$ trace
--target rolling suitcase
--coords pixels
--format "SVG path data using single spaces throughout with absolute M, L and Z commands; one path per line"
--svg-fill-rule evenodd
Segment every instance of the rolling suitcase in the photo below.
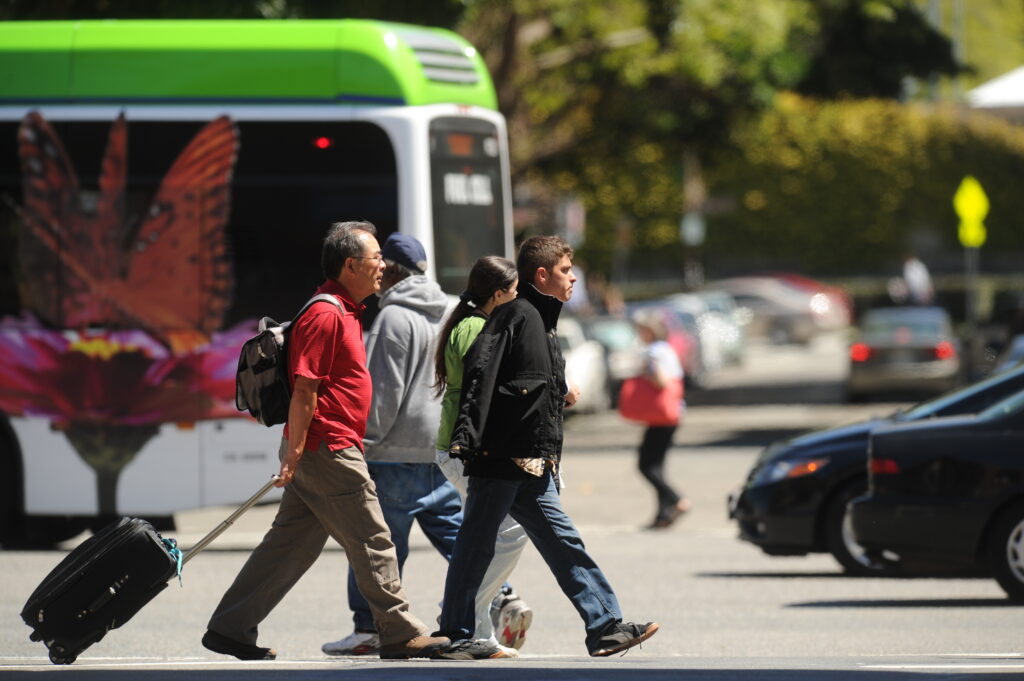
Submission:
M 180 576 L 183 565 L 205 548 L 272 488 L 278 477 L 274 477 L 184 555 L 177 547 L 175 540 L 162 537 L 147 521 L 135 518 L 123 518 L 102 529 L 68 554 L 47 576 L 31 595 L 21 613 L 22 620 L 33 629 L 29 639 L 44 642 L 49 651 L 49 659 L 55 664 L 72 664 L 83 650 L 102 639 L 109 630 L 123 626 L 136 613 L 165 588 L 173 577 Z

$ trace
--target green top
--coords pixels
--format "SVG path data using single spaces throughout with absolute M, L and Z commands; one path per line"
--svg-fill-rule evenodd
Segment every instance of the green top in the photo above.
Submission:
M 350 19 L 346 20 L 137 20 L 0 22 L 0 104 L 161 104 L 172 103 L 425 105 L 440 103 L 469 104 L 496 110 L 496 96 L 487 69 L 477 51 L 458 35 L 446 30 L 386 22 Z
M 463 359 L 486 322 L 486 318 L 477 314 L 472 314 L 459 322 L 452 330 L 446 343 L 444 356 L 447 377 L 446 388 L 442 401 L 441 418 L 436 440 L 436 449 L 447 450 L 450 444 L 452 434 L 459 407 L 463 377 Z

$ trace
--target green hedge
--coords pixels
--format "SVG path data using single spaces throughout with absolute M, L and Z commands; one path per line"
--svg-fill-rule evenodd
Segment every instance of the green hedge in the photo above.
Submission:
M 890 267 L 923 234 L 938 252 L 953 253 L 960 249 L 956 233 L 958 221 L 951 199 L 965 174 L 977 177 L 991 201 L 985 249 L 1024 255 L 1024 129 L 985 115 L 961 110 L 874 100 L 818 102 L 787 94 L 780 96 L 776 107 L 732 134 L 732 148 L 718 152 L 708 165 L 706 177 L 713 197 L 729 208 L 710 217 L 705 254 L 713 262 L 776 260 L 812 273 L 876 273 Z

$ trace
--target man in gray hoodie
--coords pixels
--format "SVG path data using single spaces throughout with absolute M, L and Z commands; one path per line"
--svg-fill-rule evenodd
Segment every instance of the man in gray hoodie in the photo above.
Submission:
M 381 284 L 380 312 L 366 337 L 367 364 L 373 383 L 373 393 L 364 440 L 366 461 L 376 488 L 384 518 L 391 531 L 401 571 L 409 552 L 408 541 L 413 522 L 417 521 L 426 536 L 444 557 L 449 560 L 462 519 L 460 494 L 434 463 L 434 440 L 440 418 L 440 401 L 433 396 L 434 349 L 449 302 L 439 285 L 426 276 L 426 255 L 421 243 L 407 234 L 393 233 L 380 250 L 387 266 Z M 323 644 L 322 650 L 329 655 L 365 655 L 378 653 L 379 641 L 368 604 L 358 590 L 351 568 L 348 577 L 348 598 L 355 625 L 354 633 L 340 640 Z

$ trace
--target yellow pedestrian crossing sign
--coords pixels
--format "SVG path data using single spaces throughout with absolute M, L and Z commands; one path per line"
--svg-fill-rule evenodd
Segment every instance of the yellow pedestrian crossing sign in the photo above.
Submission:
M 987 232 L 983 222 L 989 211 L 989 203 L 988 198 L 977 179 L 969 175 L 964 177 L 955 194 L 953 200 L 954 207 L 960 219 L 958 234 L 961 244 L 968 248 L 978 248 L 984 244 L 987 236 Z

